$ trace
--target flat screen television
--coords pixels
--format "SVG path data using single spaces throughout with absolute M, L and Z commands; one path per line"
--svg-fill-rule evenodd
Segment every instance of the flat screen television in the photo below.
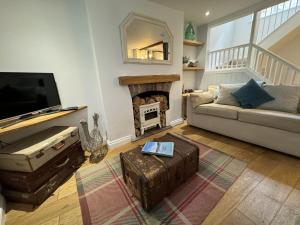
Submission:
M 4 72 L 0 72 L 0 122 L 8 120 L 19 117 L 26 114 L 36 112 L 53 108 L 60 108 L 61 103 L 53 73 L 20 73 Z

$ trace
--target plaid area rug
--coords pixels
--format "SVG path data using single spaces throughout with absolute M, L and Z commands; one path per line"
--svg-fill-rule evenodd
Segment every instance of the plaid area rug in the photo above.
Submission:
M 193 141 L 199 145 L 200 149 L 200 163 L 198 173 L 189 179 L 169 196 L 167 197 L 149 213 L 145 212 L 142 208 L 140 204 L 131 194 L 123 181 L 120 161 L 118 156 L 111 159 L 102 161 L 100 164 L 87 168 L 80 169 L 76 174 L 77 186 L 84 225 L 109 224 L 147 224 L 151 225 L 160 224 L 201 224 L 229 188 L 239 176 L 246 166 L 246 163 L 236 159 L 221 152 L 208 147 L 200 143 Z

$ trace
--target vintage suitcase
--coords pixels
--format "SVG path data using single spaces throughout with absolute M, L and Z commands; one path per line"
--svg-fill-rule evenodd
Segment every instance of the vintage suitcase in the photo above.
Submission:
M 65 164 L 61 166 L 59 171 L 55 175 L 49 179 L 40 187 L 36 191 L 32 192 L 21 192 L 13 190 L 5 189 L 4 187 L 3 194 L 7 200 L 14 202 L 31 204 L 35 205 L 39 205 L 47 199 L 65 180 L 71 176 L 76 169 L 80 167 L 80 165 L 84 162 L 85 158 L 84 156 L 84 152 L 80 150 L 71 151 Z
M 143 154 L 141 152 L 141 147 L 136 148 L 128 152 L 122 153 L 120 155 L 123 177 L 124 181 L 133 195 L 142 203 L 142 207 L 147 211 L 151 210 L 154 206 L 181 184 L 188 178 L 195 174 L 198 170 L 199 158 L 199 147 L 193 143 L 172 134 L 168 134 L 153 141 L 169 141 L 174 142 L 174 155 L 172 158 Z
M 74 143 L 79 140 L 79 135 L 78 128 L 74 127 L 55 126 L 30 136 L 22 139 L 4 148 L 0 152 L 0 169 L 5 170 L 25 172 L 32 172 L 36 170 L 48 161 L 57 155 L 65 149 Z
M 83 152 L 80 141 L 73 144 L 42 166 L 33 172 L 20 172 L 0 170 L 0 183 L 7 189 L 12 189 L 17 191 L 26 192 L 35 192 L 38 188 L 52 177 L 65 166 L 69 164 L 71 159 L 76 160 L 75 156 L 77 155 L 78 162 L 74 161 L 74 166 L 81 164 L 82 160 L 81 156 Z

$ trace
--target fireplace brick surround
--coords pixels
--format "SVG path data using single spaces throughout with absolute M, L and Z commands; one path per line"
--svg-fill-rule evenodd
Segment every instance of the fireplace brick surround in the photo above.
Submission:
M 146 75 L 144 76 L 133 76 L 119 77 L 119 81 L 120 85 L 128 85 L 128 86 L 132 100 L 133 113 L 134 119 L 134 124 L 136 137 L 143 135 L 144 131 L 141 122 L 141 118 L 142 118 L 140 114 L 141 110 L 141 106 L 146 106 L 158 102 L 160 107 L 158 111 L 160 115 L 156 115 L 160 120 L 160 127 L 162 128 L 166 126 L 166 112 L 169 108 L 169 96 L 172 84 L 172 82 L 180 80 L 180 75 Z M 152 117 L 150 119 L 155 120 L 152 113 Z M 158 125 L 154 122 L 154 126 Z

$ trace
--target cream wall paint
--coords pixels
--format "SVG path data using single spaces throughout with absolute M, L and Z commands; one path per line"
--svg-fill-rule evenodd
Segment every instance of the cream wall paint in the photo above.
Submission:
M 287 36 L 280 40 L 280 41 L 270 48 L 271 51 L 283 58 L 294 64 L 300 68 L 300 58 L 299 54 L 300 50 L 300 26 L 294 30 L 295 31 L 290 32 Z
M 96 69 L 89 32 L 87 19 L 85 5 L 83 0 L 8 0 L 1 0 L 0 3 L 0 71 L 25 72 L 49 72 L 54 73 L 63 107 L 78 105 L 88 105 L 90 122 L 92 112 L 102 112 L 101 94 L 97 80 Z
M 118 80 L 118 76 L 131 75 L 173 74 L 182 74 L 183 37 L 182 33 L 183 29 L 183 13 L 177 11 L 145 0 L 86 0 L 89 18 L 95 49 L 95 53 L 99 70 L 98 71 L 102 88 L 105 112 L 107 119 L 108 138 L 114 143 L 119 142 L 113 140 L 129 141 L 130 137 L 134 137 L 134 128 L 132 103 L 128 87 L 119 85 Z M 124 64 L 122 59 L 120 35 L 119 26 L 123 20 L 130 12 L 138 13 L 164 21 L 167 23 L 174 37 L 174 56 L 172 65 L 152 65 Z M 169 113 L 169 120 L 174 121 L 181 118 L 181 87 L 182 81 L 173 83 L 170 95 L 170 99 L 171 103 Z

